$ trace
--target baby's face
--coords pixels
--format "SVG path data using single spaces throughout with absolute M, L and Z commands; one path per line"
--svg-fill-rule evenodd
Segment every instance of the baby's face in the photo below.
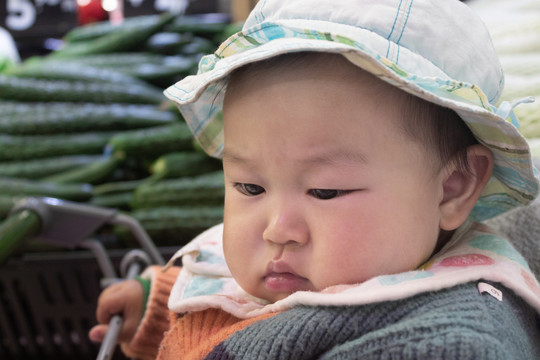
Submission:
M 434 156 L 427 154 L 424 147 L 408 139 L 396 125 L 400 121 L 400 109 L 392 106 L 392 100 L 379 95 L 374 96 L 372 88 L 353 69 L 329 67 L 315 75 L 306 71 L 283 70 L 258 77 L 257 81 L 239 80 L 226 99 L 224 113 L 225 155 L 223 160 L 226 186 L 224 229 L 224 250 L 228 266 L 241 287 L 250 294 L 274 302 L 298 291 L 319 291 L 334 285 L 360 283 L 372 277 L 415 269 L 429 258 L 435 248 L 439 231 L 439 204 L 442 198 L 441 174 L 436 171 Z

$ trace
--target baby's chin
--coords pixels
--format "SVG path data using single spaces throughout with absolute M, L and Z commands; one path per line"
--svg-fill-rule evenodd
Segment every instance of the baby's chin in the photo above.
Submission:
M 266 291 L 250 291 L 244 290 L 249 296 L 253 297 L 255 301 L 263 303 L 274 303 L 278 301 L 282 300 L 295 293 L 296 292 L 286 293 L 274 293 Z
M 263 286 L 254 288 L 245 287 L 239 284 L 246 294 L 253 298 L 253 300 L 259 303 L 267 304 L 276 302 L 284 299 L 299 291 L 285 292 L 276 292 L 270 291 Z
M 282 300 L 298 292 L 309 291 L 313 292 L 317 292 L 323 290 L 316 289 L 312 286 L 306 286 L 298 289 L 287 291 L 272 291 L 263 285 L 263 286 L 259 287 L 256 289 L 250 289 L 253 291 L 243 290 L 248 294 L 253 297 L 263 301 L 267 303 L 274 303 L 278 301 Z
M 307 291 L 318 292 L 326 294 L 331 294 L 340 293 L 357 286 L 362 282 L 355 282 L 353 283 L 349 283 L 333 285 L 320 289 L 312 288 L 314 289 L 303 289 L 295 291 L 289 292 L 273 292 L 269 291 L 264 287 L 257 289 L 251 293 L 246 291 L 249 295 L 268 303 L 273 303 L 284 299 L 295 293 L 303 291 Z
M 282 300 L 300 291 L 298 291 L 291 293 L 282 293 L 269 295 L 265 295 L 257 296 L 250 294 L 252 296 L 260 300 L 262 300 L 266 303 L 274 303 L 278 301 Z M 357 284 L 345 284 L 341 285 L 330 286 L 320 291 L 314 290 L 323 294 L 335 294 L 343 292 L 353 287 L 359 286 Z

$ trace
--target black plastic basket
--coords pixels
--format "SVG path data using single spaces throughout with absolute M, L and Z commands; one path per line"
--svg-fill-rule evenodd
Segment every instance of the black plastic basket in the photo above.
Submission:
M 95 314 L 97 299 L 102 289 L 100 283 L 103 275 L 92 252 L 84 250 L 48 253 L 28 253 L 20 257 L 12 258 L 0 268 L 0 359 L 96 359 L 100 346 L 89 341 L 88 330 L 96 323 Z M 122 257 L 128 250 L 116 250 L 107 252 L 117 270 Z M 169 258 L 174 252 L 174 248 L 160 248 L 163 258 Z M 118 349 L 114 355 L 114 359 L 126 359 Z

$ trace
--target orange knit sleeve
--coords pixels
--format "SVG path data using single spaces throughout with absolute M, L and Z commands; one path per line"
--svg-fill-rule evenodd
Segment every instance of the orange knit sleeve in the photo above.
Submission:
M 165 333 L 169 328 L 170 323 L 168 305 L 168 299 L 172 288 L 180 270 L 180 267 L 172 267 L 163 272 L 160 266 L 153 266 L 149 269 L 152 273 L 151 286 L 144 316 L 139 326 L 135 335 L 130 343 L 122 344 L 121 348 L 125 355 L 131 358 L 144 359 L 155 359 L 161 342 Z
M 236 317 L 219 309 L 209 309 L 204 311 L 196 312 L 188 314 L 182 317 L 172 313 L 171 329 L 167 331 L 160 347 L 157 359 L 164 360 L 180 359 L 189 360 L 196 360 L 201 359 L 211 352 L 213 348 L 226 339 L 234 333 L 252 324 L 257 321 L 268 318 L 276 314 L 267 314 L 252 318 L 243 320 Z

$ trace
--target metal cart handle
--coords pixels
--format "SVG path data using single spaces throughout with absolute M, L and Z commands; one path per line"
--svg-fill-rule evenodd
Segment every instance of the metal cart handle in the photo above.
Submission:
M 103 249 L 88 241 L 88 237 L 104 224 L 122 225 L 130 230 L 144 250 L 132 250 L 126 254 L 122 260 L 121 267 L 122 276 L 126 279 L 133 279 L 145 268 L 151 264 L 165 265 L 165 261 L 144 229 L 134 218 L 121 214 L 117 210 L 72 202 L 54 198 L 40 197 L 30 197 L 19 200 L 12 209 L 9 218 L 2 225 L 9 229 L 8 241 L 0 241 L 0 264 L 8 258 L 15 250 L 23 245 L 26 239 L 33 238 L 33 240 L 68 248 L 84 247 L 91 248 L 106 276 L 110 276 L 111 271 L 110 260 Z M 119 315 L 115 315 L 110 320 L 109 327 L 99 352 L 97 360 L 109 360 L 113 355 L 119 333 L 123 323 L 123 318 Z
M 132 250 L 123 257 L 121 264 L 121 268 L 125 279 L 133 279 L 145 268 L 151 264 L 151 260 L 146 253 L 140 250 Z M 109 360 L 113 356 L 119 334 L 123 324 L 123 319 L 121 315 L 114 315 L 109 322 L 109 327 L 104 339 L 100 347 L 100 350 L 97 357 L 97 360 Z
M 101 207 L 46 197 L 28 197 L 20 200 L 15 204 L 10 213 L 10 218 L 16 218 L 21 212 L 28 211 L 36 213 L 30 217 L 37 216 L 39 225 L 34 224 L 31 231 L 17 233 L 11 241 L 13 245 L 11 250 L 15 250 L 16 245 L 20 246 L 23 241 L 30 236 L 36 235 L 35 240 L 67 248 L 74 248 L 83 244 L 87 237 L 105 224 L 121 225 L 127 227 L 133 234 L 143 249 L 150 257 L 153 264 L 164 265 L 165 261 L 144 229 L 134 218 L 120 213 L 115 209 Z

